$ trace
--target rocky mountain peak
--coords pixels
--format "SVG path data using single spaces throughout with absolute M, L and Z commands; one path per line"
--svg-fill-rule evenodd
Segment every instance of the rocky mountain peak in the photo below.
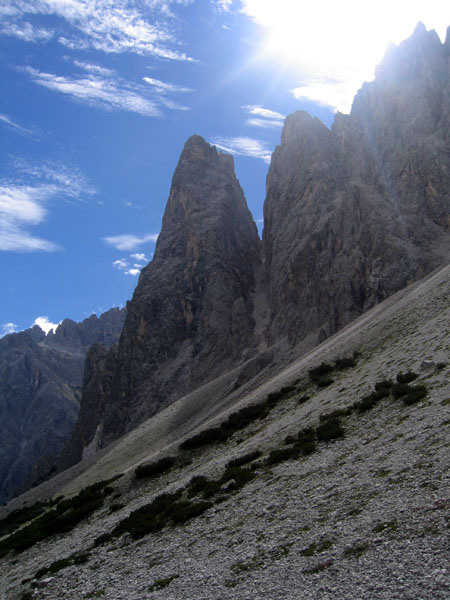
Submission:
M 449 178 L 450 106 L 448 52 L 434 32 L 427 32 L 420 23 L 410 39 L 388 50 L 373 82 L 365 84 L 356 96 L 350 115 L 338 115 L 331 130 L 303 110 L 287 117 L 279 146 L 274 150 L 267 178 L 262 245 L 234 170 L 233 160 L 196 135 L 187 140 L 175 171 L 153 261 L 144 268 L 131 301 L 118 348 L 108 351 L 92 349 L 86 364 L 81 413 L 72 447 L 71 460 L 78 460 L 86 445 L 104 446 L 192 390 L 238 366 L 272 344 L 279 360 L 306 351 L 387 297 L 449 260 L 450 250 Z
M 199 136 L 192 136 L 185 144 L 175 171 L 153 260 L 143 270 L 132 299 L 127 305 L 127 316 L 117 352 L 113 349 L 106 353 L 94 348 L 88 356 L 85 373 L 83 399 L 79 422 L 68 453 L 72 460 L 79 459 L 82 448 L 93 440 L 98 429 L 97 443 L 105 445 L 190 390 L 228 370 L 256 351 L 258 341 L 254 335 L 254 328 L 252 295 L 255 289 L 255 270 L 260 264 L 260 244 L 256 227 L 234 172 L 233 159 L 219 152 Z

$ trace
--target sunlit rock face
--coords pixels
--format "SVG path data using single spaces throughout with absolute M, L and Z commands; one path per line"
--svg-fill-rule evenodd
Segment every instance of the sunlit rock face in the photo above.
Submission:
M 124 322 L 125 310 L 112 309 L 98 318 L 94 315 L 80 323 L 66 319 L 52 332 L 47 335 L 37 326 L 22 332 L 8 335 L 0 340 L 0 421 L 2 425 L 2 433 L 0 439 L 0 503 L 29 488 L 31 484 L 54 470 L 56 458 L 68 442 L 78 417 L 83 371 L 87 348 L 98 341 L 107 344 L 117 342 Z
M 410 39 L 389 51 L 378 69 L 375 81 L 364 85 L 355 98 L 350 116 L 338 114 L 331 131 L 304 112 L 297 112 L 286 119 L 281 144 L 274 152 L 267 180 L 267 193 L 264 211 L 265 223 L 263 240 L 267 271 L 269 302 L 271 311 L 270 338 L 274 340 L 285 335 L 293 345 L 311 333 L 322 339 L 336 331 L 366 309 L 447 261 L 450 255 L 450 101 L 449 42 L 442 44 L 436 34 L 419 25 Z
M 186 143 L 175 172 L 153 260 L 142 272 L 133 297 L 127 308 L 127 316 L 115 362 L 101 355 L 101 361 L 111 365 L 105 372 L 106 383 L 89 359 L 85 376 L 85 393 L 83 403 L 100 403 L 103 413 L 95 422 L 101 425 L 100 445 L 106 444 L 185 393 L 228 370 L 254 353 L 257 341 L 253 334 L 254 327 L 252 295 L 255 288 L 254 270 L 260 264 L 260 242 L 255 224 L 246 204 L 242 190 L 235 176 L 232 157 L 218 152 L 198 136 L 193 136 Z M 87 436 L 85 428 L 79 426 L 79 436 L 85 445 L 93 439 L 94 432 L 91 425 Z M 93 415 L 95 411 L 86 409 L 86 414 Z M 110 383 L 110 374 L 115 376 Z

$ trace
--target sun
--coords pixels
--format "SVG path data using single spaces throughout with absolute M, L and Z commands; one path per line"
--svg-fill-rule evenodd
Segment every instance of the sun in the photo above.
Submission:
M 426 2 L 413 0 L 380 0 L 376 2 L 348 0 L 339 2 L 327 0 L 317 0 L 313 3 L 305 3 L 298 0 L 242 0 L 242 11 L 265 28 L 266 35 L 259 50 L 261 58 L 277 60 L 282 68 L 292 68 L 303 74 L 308 73 L 310 80 L 315 82 L 316 91 L 330 84 L 340 85 L 345 96 L 344 87 L 351 98 L 362 83 L 373 78 L 375 66 L 380 62 L 389 43 L 398 43 L 410 36 L 418 22 L 422 21 L 428 29 L 434 28 L 443 40 L 450 21 L 450 9 L 445 7 L 446 2 L 431 0 Z

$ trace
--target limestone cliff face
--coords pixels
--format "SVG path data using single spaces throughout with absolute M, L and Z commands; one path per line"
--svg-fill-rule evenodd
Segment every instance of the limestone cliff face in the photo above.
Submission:
M 450 99 L 449 41 L 442 45 L 435 32 L 427 32 L 420 23 L 411 38 L 400 45 L 391 49 L 378 69 L 375 81 L 364 85 L 355 98 L 350 116 L 338 114 L 331 130 L 304 112 L 295 113 L 286 119 L 280 146 L 274 152 L 267 180 L 267 195 L 264 209 L 265 225 L 263 239 L 267 271 L 269 304 L 271 312 L 270 339 L 275 340 L 286 335 L 292 345 L 311 334 L 319 340 L 333 333 L 366 309 L 448 260 L 450 253 Z
M 188 139 L 175 172 L 154 259 L 142 272 L 128 311 L 119 346 L 108 350 L 98 345 L 91 350 L 86 363 L 80 418 L 65 456 L 64 467 L 80 459 L 85 448 L 104 446 L 183 395 L 274 344 L 267 355 L 278 359 L 313 346 L 389 295 L 450 260 L 450 35 L 445 44 L 419 24 L 411 38 L 388 52 L 373 82 L 364 85 L 356 96 L 350 115 L 337 114 L 332 130 L 303 111 L 287 117 L 280 144 L 274 152 L 268 174 L 262 245 L 233 170 L 233 161 L 197 136 Z M 244 378 L 254 367 L 242 370 Z
M 69 439 L 78 417 L 84 362 L 87 349 L 92 343 L 117 341 L 124 321 L 125 310 L 112 309 L 98 318 L 94 315 L 80 323 L 67 319 L 58 326 L 55 332 L 46 334 L 37 326 L 25 331 L 8 335 L 0 340 L 0 422 L 2 426 L 2 434 L 0 438 L 0 503 L 25 490 L 42 475 L 49 472 L 52 464 Z
M 197 386 L 223 373 L 253 353 L 258 341 L 254 336 L 253 306 L 251 295 L 255 287 L 254 270 L 260 262 L 260 243 L 256 228 L 235 175 L 232 157 L 218 152 L 198 136 L 193 136 L 186 143 L 175 172 L 153 260 L 142 272 L 132 299 L 127 308 L 127 316 L 116 357 L 102 355 L 98 348 L 93 349 L 86 365 L 82 415 L 98 414 L 95 423 L 99 426 L 98 443 L 104 445 Z M 79 449 L 92 442 L 95 432 L 92 427 L 93 419 L 89 431 L 80 424 L 74 435 L 70 457 L 80 456 Z M 102 370 L 95 365 L 98 358 L 107 367 Z

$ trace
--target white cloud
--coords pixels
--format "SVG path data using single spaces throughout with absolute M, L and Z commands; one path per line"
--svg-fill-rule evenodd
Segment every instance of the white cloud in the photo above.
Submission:
M 263 118 L 274 119 L 283 121 L 285 119 L 285 115 L 270 109 L 265 108 L 260 105 L 244 105 L 242 108 L 250 114 Z
M 339 77 L 338 75 L 333 77 L 326 76 L 313 78 L 307 81 L 302 85 L 292 90 L 294 97 L 300 100 L 304 99 L 315 102 L 341 112 L 346 113 L 350 111 L 355 91 L 358 87 L 359 78 L 355 81 L 351 76 L 345 76 Z
M 193 92 L 193 89 L 185 87 L 180 86 L 175 84 L 163 82 L 159 80 L 153 78 L 147 77 L 143 77 L 143 81 L 157 89 L 161 94 L 170 93 L 186 93 Z
M 129 261 L 125 258 L 115 260 L 113 263 L 113 267 L 123 272 L 127 275 L 135 276 L 139 274 L 144 265 L 136 264 L 130 265 Z
M 74 60 L 74 64 L 78 67 L 88 72 L 106 77 L 110 77 L 115 75 L 115 71 L 111 69 L 105 68 L 98 65 L 93 64 L 82 61 Z
M 149 259 L 148 259 L 144 253 L 134 253 L 136 254 L 132 254 L 131 257 L 140 262 L 148 262 Z
M 0 186 L 0 250 L 20 252 L 41 250 L 46 251 L 54 251 L 59 248 L 56 244 L 31 235 L 25 230 L 26 226 L 39 224 L 45 219 L 47 212 L 43 205 L 48 199 L 57 194 L 57 189 L 53 185 L 19 186 L 7 184 Z
M 37 84 L 68 95 L 82 102 L 107 110 L 123 110 L 137 113 L 144 116 L 151 117 L 161 116 L 161 112 L 154 102 L 143 96 L 142 90 L 121 79 L 114 79 L 96 76 L 92 74 L 82 78 L 65 77 L 39 71 L 31 67 L 25 67 L 24 71 L 28 73 Z
M 250 126 L 256 127 L 267 128 L 283 128 L 283 121 L 271 119 L 250 118 L 246 120 L 246 124 Z
M 16 181 L 12 182 L 6 180 L 0 181 L 0 250 L 17 252 L 46 251 L 50 252 L 58 250 L 59 246 L 52 242 L 32 235 L 28 232 L 29 227 L 38 225 L 46 220 L 48 213 L 47 206 L 49 202 L 62 197 L 79 199 L 84 195 L 93 194 L 94 190 L 89 186 L 87 181 L 78 170 L 69 168 L 54 162 L 44 163 L 40 165 L 34 165 L 22 160 L 17 160 L 13 162 L 17 173 Z
M 271 156 L 272 152 L 269 148 L 266 142 L 252 138 L 240 136 L 236 137 L 219 137 L 213 138 L 212 143 L 222 150 L 228 153 L 256 158 L 263 160 L 267 163 L 270 163 Z
M 36 180 L 51 182 L 56 186 L 55 191 L 70 197 L 79 199 L 84 196 L 90 196 L 95 194 L 96 190 L 92 187 L 87 179 L 76 166 L 69 166 L 53 160 L 49 160 L 38 163 L 27 160 L 17 158 L 13 160 L 14 169 L 22 175 L 29 176 Z
M 117 259 L 112 263 L 114 268 L 121 269 L 126 269 L 129 265 L 128 261 L 125 259 Z
M 26 15 L 52 15 L 64 19 L 71 29 L 57 40 L 67 47 L 84 49 L 89 48 L 109 53 L 131 52 L 143 55 L 152 55 L 167 59 L 186 61 L 193 59 L 177 49 L 179 43 L 172 32 L 171 21 L 175 18 L 170 9 L 170 4 L 189 4 L 191 0 L 148 0 L 144 1 L 128 0 L 98 0 L 90 2 L 85 0 L 16 0 L 11 6 L 2 8 L 0 12 L 6 20 L 6 33 L 14 36 L 15 27 L 19 29 L 24 27 L 24 19 Z M 37 41 L 32 38 L 25 41 Z
M 214 0 L 213 4 L 215 5 L 216 9 L 220 12 L 230 12 L 232 6 L 233 0 Z
M 30 130 L 23 127 L 14 121 L 12 118 L 5 114 L 0 114 L 0 122 L 11 128 L 17 132 L 23 135 L 33 135 L 34 132 Z
M 13 333 L 17 331 L 17 325 L 11 322 L 9 322 L 0 326 L 1 327 L 0 334 L 0 338 L 6 335 Z
M 281 128 L 283 125 L 285 117 L 284 115 L 275 111 L 265 108 L 260 105 L 246 105 L 242 107 L 248 114 L 252 115 L 252 117 L 246 120 L 246 124 L 250 126 L 265 128 Z
M 139 246 L 145 244 L 149 242 L 156 242 L 159 234 L 148 234 L 141 236 L 137 236 L 133 234 L 122 234 L 122 235 L 103 237 L 102 239 L 108 244 L 114 247 L 119 250 L 126 251 L 130 251 L 135 249 Z
M 53 330 L 53 331 L 58 327 L 59 323 L 52 323 L 47 316 L 41 316 L 36 318 L 32 325 L 33 326 L 38 325 L 46 334 Z
M 27 42 L 47 42 L 53 37 L 54 33 L 53 31 L 43 28 L 35 28 L 28 22 L 23 22 L 20 24 L 13 22 L 5 22 L 1 28 L 0 33 L 21 39 Z

